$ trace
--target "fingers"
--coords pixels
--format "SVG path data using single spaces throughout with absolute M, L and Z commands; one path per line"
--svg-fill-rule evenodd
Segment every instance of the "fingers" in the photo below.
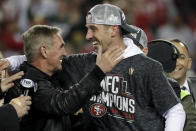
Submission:
M 10 103 L 11 104 L 16 105 L 20 107 L 22 107 L 22 103 L 20 99 L 19 98 L 19 97 L 12 99 Z
M 107 51 L 103 54 L 110 55 L 117 50 L 119 50 L 119 47 L 118 46 L 114 46 L 112 47 L 107 49 Z
M 117 64 L 125 58 L 122 56 L 118 57 L 116 60 L 115 58 L 114 65 L 116 65 Z
M 21 95 L 20 97 L 21 99 L 19 100 L 23 101 L 20 103 L 23 103 L 23 106 L 27 111 L 30 110 L 30 105 L 32 104 L 31 99 L 31 98 L 32 97 L 28 96 Z
M 122 53 L 123 55 L 124 50 L 123 50 L 117 46 L 113 46 L 113 47 L 107 49 L 107 51 L 102 54 L 101 53 L 101 50 L 100 48 L 99 51 L 98 55 L 99 55 L 97 58 L 96 63 L 104 73 L 111 71 L 113 67 L 123 59 Z M 100 53 L 101 55 L 100 57 Z
M 118 59 L 118 57 L 120 57 L 123 53 L 125 51 L 120 48 L 116 49 L 112 51 L 114 52 L 110 52 L 112 53 L 110 54 L 113 61 L 116 61 L 114 60 Z
M 1 73 L 1 78 L 4 79 L 6 78 L 6 70 L 2 70 Z
M 8 78 L 8 82 L 12 82 L 21 78 L 23 78 L 21 77 L 25 74 L 24 73 L 22 70 L 21 72 L 19 72 L 13 75 Z
M 0 71 L 7 69 L 10 65 L 9 61 L 5 59 L 1 59 L 0 62 Z
M 32 99 L 30 98 L 32 97 L 28 96 L 21 95 L 20 97 L 25 101 L 30 101 Z
M 100 57 L 101 57 L 102 53 L 102 46 L 100 45 L 95 46 L 97 47 L 97 56 Z
M 25 101 L 25 103 L 28 107 L 29 106 L 33 103 L 30 101 Z
M 10 88 L 14 86 L 14 81 L 18 79 L 22 78 L 22 77 L 24 74 L 24 72 L 19 72 L 7 78 L 6 77 L 6 72 L 4 69 L 1 74 L 2 78 L 1 83 L 1 87 L 2 91 L 6 91 Z
M 14 81 L 23 77 L 21 76 L 24 75 L 24 72 L 19 72 L 7 78 L 5 77 L 7 77 L 6 74 L 7 74 L 5 70 L 4 69 L 1 73 L 2 80 L 1 81 L 1 90 L 4 92 L 8 90 L 10 88 L 14 86 Z
M 15 85 L 14 84 L 13 82 L 12 83 L 8 83 L 3 87 L 7 90 Z
M 28 110 L 30 110 L 30 105 L 32 104 L 30 100 L 31 100 L 31 97 L 22 95 L 18 97 L 11 100 L 10 104 L 15 107 L 18 117 L 20 118 L 27 114 L 28 114 Z
M 27 105 L 26 110 L 30 110 L 30 106 L 28 106 Z
M 104 55 L 110 55 L 110 54 L 113 50 L 117 49 L 116 46 L 112 46 L 114 47 L 109 48 L 105 51 Z
M 22 104 L 20 105 L 26 106 L 30 106 L 32 104 L 31 99 L 31 97 L 29 96 L 20 95 L 20 97 L 18 97 L 18 101 Z

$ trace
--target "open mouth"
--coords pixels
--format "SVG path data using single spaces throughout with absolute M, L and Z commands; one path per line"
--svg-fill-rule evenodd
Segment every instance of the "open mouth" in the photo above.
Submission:
M 98 47 L 99 43 L 98 41 L 93 41 L 92 44 L 95 52 L 97 52 L 97 47 L 98 49 L 97 45 Z
M 174 71 L 176 72 L 182 70 L 182 67 L 176 67 Z
M 98 42 L 97 41 L 93 41 L 92 44 L 94 45 L 98 45 Z
M 61 64 L 63 60 L 63 57 L 61 57 L 59 61 L 60 61 Z

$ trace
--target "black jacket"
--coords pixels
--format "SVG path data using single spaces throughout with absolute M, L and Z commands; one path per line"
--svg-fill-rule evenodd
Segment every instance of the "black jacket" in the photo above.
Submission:
M 0 98 L 1 100 L 4 96 L 6 94 L 2 92 L 1 87 L 0 88 Z M 0 83 L 1 85 L 1 81 Z
M 18 131 L 19 129 L 19 121 L 16 111 L 12 105 L 8 104 L 1 106 L 0 109 L 0 130 L 3 131 Z
M 21 124 L 21 130 L 24 131 L 71 131 L 71 126 L 69 114 L 76 112 L 92 95 L 101 91 L 100 82 L 104 78 L 105 74 L 102 72 L 98 66 L 95 66 L 93 70 L 88 74 L 78 83 L 73 86 L 68 90 L 64 90 L 56 79 L 56 77 L 51 77 L 46 74 L 42 72 L 38 69 L 27 63 L 25 63 L 20 67 L 25 73 L 23 79 L 30 79 L 34 81 L 38 88 L 36 92 L 30 93 L 32 98 L 32 105 L 28 115 L 22 119 Z M 20 86 L 20 87 L 16 88 L 15 87 L 15 91 L 9 90 L 6 101 L 8 102 L 13 93 L 18 95 L 22 93 L 20 84 L 15 84 Z
M 180 86 L 177 82 L 176 80 L 175 82 L 175 80 L 171 78 L 167 78 L 171 86 L 179 99 L 180 99 L 180 89 L 181 91 Z
M 19 129 L 19 121 L 16 111 L 12 105 L 8 104 L 1 106 L 0 109 L 0 130 L 3 131 L 18 131 Z M 0 87 L 0 98 L 1 100 L 4 96 L 4 93 L 2 91 Z
M 190 89 L 190 92 L 192 96 L 195 103 L 196 103 L 196 87 L 195 89 L 196 85 L 196 77 L 188 77 L 187 80 L 188 80 L 188 84 Z

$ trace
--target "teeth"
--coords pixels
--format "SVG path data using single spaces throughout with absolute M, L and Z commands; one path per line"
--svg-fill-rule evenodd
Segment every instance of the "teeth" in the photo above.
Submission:
M 181 68 L 176 68 L 175 71 L 177 71 L 181 70 Z
M 91 43 L 94 45 L 99 44 L 97 43 L 99 42 L 95 41 Z

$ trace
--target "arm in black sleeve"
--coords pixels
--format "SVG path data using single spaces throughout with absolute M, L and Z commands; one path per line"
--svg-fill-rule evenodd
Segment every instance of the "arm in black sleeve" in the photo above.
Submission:
M 0 107 L 0 129 L 3 130 L 9 130 L 18 131 L 19 129 L 19 121 L 16 111 L 12 105 L 8 104 L 5 104 L 7 105 L 2 105 L 4 106 Z
M 2 90 L 0 85 L 0 98 L 1 100 L 4 96 L 4 92 L 3 94 Z M 0 83 L 1 85 L 1 81 Z
M 94 67 L 96 63 L 96 58 L 97 56 L 95 52 L 90 52 L 92 53 L 78 54 L 70 55 L 69 57 L 65 57 L 63 60 L 62 65 L 63 69 L 67 69 L 66 68 L 70 69 L 74 71 L 86 72 L 87 71 L 88 73 L 89 69 L 91 71 Z
M 78 83 L 74 85 L 68 90 L 63 92 L 58 90 L 53 87 L 52 86 L 49 82 L 47 83 L 44 81 L 38 83 L 38 90 L 33 97 L 33 106 L 37 109 L 43 112 L 48 114 L 61 115 L 66 114 L 73 113 L 76 111 L 93 95 L 100 92 L 102 89 L 100 86 L 100 82 L 101 82 L 105 75 L 102 71 L 98 66 L 95 66 L 93 70 L 89 73 Z

